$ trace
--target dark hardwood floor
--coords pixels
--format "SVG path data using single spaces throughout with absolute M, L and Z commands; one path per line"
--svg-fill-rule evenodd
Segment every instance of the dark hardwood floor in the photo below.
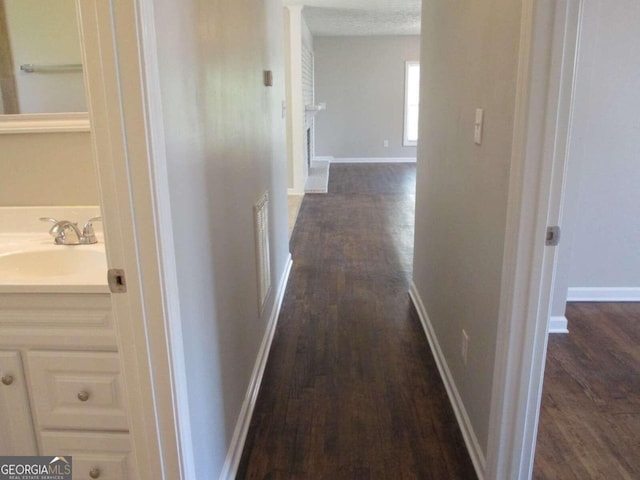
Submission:
M 640 479 L 640 303 L 569 303 L 566 315 L 569 322 L 569 335 L 550 335 L 534 472 L 534 479 L 582 480 L 587 479 Z
M 415 165 L 332 165 L 328 194 L 305 196 L 291 242 L 294 264 L 237 477 L 241 479 L 476 479 L 475 474 L 424 333 L 407 295 L 412 265 Z

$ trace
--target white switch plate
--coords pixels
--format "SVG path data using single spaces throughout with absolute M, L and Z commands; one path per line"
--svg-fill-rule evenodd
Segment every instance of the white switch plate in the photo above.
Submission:
M 384 140 L 383 142 L 383 146 L 385 147 L 389 147 L 389 140 Z
M 474 134 L 474 143 L 481 146 L 482 141 L 483 119 L 484 115 L 483 113 L 483 109 L 479 108 L 475 111 Z

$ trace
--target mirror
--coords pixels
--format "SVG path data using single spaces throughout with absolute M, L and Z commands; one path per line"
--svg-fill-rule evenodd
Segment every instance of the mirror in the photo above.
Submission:
M 46 114 L 68 112 L 87 112 L 87 105 L 82 67 L 82 56 L 75 0 L 0 0 L 0 120 L 7 120 L 16 114 Z

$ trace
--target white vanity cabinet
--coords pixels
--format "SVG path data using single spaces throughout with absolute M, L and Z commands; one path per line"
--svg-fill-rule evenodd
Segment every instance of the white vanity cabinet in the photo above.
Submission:
M 133 467 L 125 390 L 109 293 L 2 293 L 0 297 L 0 376 L 8 380 L 0 385 L 0 455 L 34 455 L 73 456 L 73 478 L 136 479 Z

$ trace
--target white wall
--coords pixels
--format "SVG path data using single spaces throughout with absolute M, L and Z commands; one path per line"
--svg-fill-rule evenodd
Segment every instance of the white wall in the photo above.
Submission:
M 425 0 L 423 4 L 421 71 L 420 141 L 418 149 L 414 275 L 414 288 L 424 304 L 446 364 L 469 418 L 473 435 L 486 456 L 503 258 L 515 101 L 515 93 L 520 27 L 520 2 L 497 0 L 491 3 L 491 9 L 484 2 L 452 2 L 448 0 Z M 474 144 L 474 114 L 477 107 L 485 108 L 484 141 L 480 147 Z M 469 335 L 468 362 L 464 365 L 461 356 L 461 341 L 463 328 Z
M 420 36 L 355 36 L 351 37 L 316 37 L 315 42 L 316 102 L 326 102 L 327 110 L 319 113 L 316 118 L 316 155 L 353 158 L 380 157 L 416 157 L 416 147 L 403 147 L 403 138 L 405 79 L 405 61 L 417 61 L 420 56 Z M 389 147 L 383 147 L 384 140 L 389 140 Z
M 5 0 L 9 37 L 12 49 L 20 112 L 25 113 L 82 112 L 87 111 L 83 76 L 81 71 L 58 73 L 25 73 L 20 70 L 20 64 L 82 64 L 75 0 Z
M 70 133 L 0 134 L 0 206 L 74 205 L 97 205 L 99 201 L 97 181 L 94 167 L 90 132 Z
M 561 243 L 554 291 L 553 316 L 564 316 L 568 288 L 570 301 L 586 294 L 594 300 L 625 298 L 640 301 L 640 225 L 639 217 L 640 195 L 640 122 L 637 117 L 640 106 L 640 31 L 636 22 L 640 15 L 640 3 L 633 0 L 595 0 L 584 2 L 575 84 L 574 111 L 568 162 L 563 219 L 564 236 Z
M 218 478 L 233 434 L 265 329 L 271 304 L 265 308 L 265 316 L 258 315 L 253 216 L 253 205 L 266 189 L 270 192 L 272 280 L 271 303 L 288 257 L 284 121 L 281 116 L 281 103 L 285 96 L 282 9 L 279 0 L 236 0 L 232 2 L 216 2 L 159 0 L 154 2 L 167 148 L 171 200 L 182 321 L 190 412 L 198 479 Z M 274 87 L 263 86 L 263 70 L 273 70 Z

